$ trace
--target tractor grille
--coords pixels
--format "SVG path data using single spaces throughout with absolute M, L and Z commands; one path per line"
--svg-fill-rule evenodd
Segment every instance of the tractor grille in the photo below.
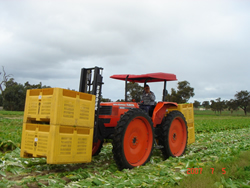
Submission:
M 100 106 L 99 113 L 99 115 L 111 115 L 112 113 L 112 106 Z

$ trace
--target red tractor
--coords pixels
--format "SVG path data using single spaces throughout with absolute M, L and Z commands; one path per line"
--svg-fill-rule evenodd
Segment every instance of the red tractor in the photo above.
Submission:
M 110 102 L 100 103 L 102 82 L 102 68 L 97 67 L 88 69 L 83 68 L 81 73 L 80 86 L 80 92 L 90 93 L 96 95 L 96 104 L 93 146 L 92 155 L 98 155 L 101 150 L 104 139 L 112 139 L 113 149 L 112 151 L 117 165 L 120 170 L 126 168 L 131 168 L 142 165 L 148 162 L 154 148 L 161 149 L 164 158 L 181 156 L 185 151 L 187 144 L 190 144 L 194 142 L 193 108 L 192 104 L 184 105 L 178 105 L 177 103 L 165 101 L 166 91 L 166 85 L 167 81 L 176 81 L 176 75 L 165 73 L 154 73 L 138 75 L 113 75 L 111 78 L 125 81 L 125 102 Z M 135 102 L 127 102 L 127 82 L 147 83 L 152 82 L 164 82 L 162 101 L 152 106 L 153 110 L 153 113 L 148 113 L 141 109 L 141 105 Z

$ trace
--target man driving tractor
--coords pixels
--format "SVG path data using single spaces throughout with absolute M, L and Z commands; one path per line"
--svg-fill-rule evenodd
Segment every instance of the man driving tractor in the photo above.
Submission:
M 150 90 L 149 84 L 148 86 L 147 83 L 144 87 L 144 89 L 141 100 L 142 101 L 140 107 L 140 108 L 144 110 L 148 113 L 149 113 L 150 116 L 152 116 L 153 109 L 155 104 L 155 96 L 153 92 L 151 91 Z
M 151 90 L 150 92 L 150 87 L 147 85 L 144 86 L 144 91 L 142 95 L 142 101 L 144 105 L 155 105 L 155 96 L 153 92 Z

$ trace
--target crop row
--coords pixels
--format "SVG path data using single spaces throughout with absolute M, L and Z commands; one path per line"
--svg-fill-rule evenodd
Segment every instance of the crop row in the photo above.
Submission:
M 112 145 L 109 143 L 105 144 L 99 156 L 94 157 L 92 162 L 87 164 L 51 165 L 46 164 L 46 160 L 41 158 L 31 159 L 24 159 L 19 157 L 20 153 L 20 149 L 18 148 L 11 152 L 7 153 L 0 153 L 0 172 L 2 179 L 0 182 L 0 188 L 2 184 L 6 186 L 17 185 L 24 186 L 31 185 L 61 187 L 86 187 L 90 186 L 115 187 L 137 186 L 146 187 L 161 187 L 177 185 L 187 174 L 188 168 L 199 168 L 219 162 L 224 162 L 233 158 L 238 153 L 241 151 L 250 150 L 250 142 L 249 138 L 250 134 L 250 128 L 242 128 L 244 129 L 226 130 L 219 132 L 215 132 L 211 133 L 207 132 L 196 134 L 196 142 L 193 144 L 188 146 L 184 156 L 177 158 L 170 158 L 164 161 L 159 150 L 155 150 L 149 163 L 143 166 L 130 170 L 117 171 L 118 170 L 112 157 Z

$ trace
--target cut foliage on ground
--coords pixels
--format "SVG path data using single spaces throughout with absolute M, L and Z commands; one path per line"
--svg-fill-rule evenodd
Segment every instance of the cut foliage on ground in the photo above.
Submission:
M 245 151 L 238 154 L 233 158 L 229 158 L 225 161 L 224 162 L 216 163 L 210 166 L 207 166 L 201 169 L 195 170 L 199 172 L 197 173 L 191 173 L 189 174 L 191 175 L 186 178 L 185 177 L 178 187 L 180 188 L 209 187 L 209 188 L 216 187 L 228 187 L 232 188 L 243 187 L 250 187 L 250 151 Z
M 0 156 L 0 187 L 169 187 L 180 185 L 189 177 L 188 170 L 197 168 L 202 169 L 204 173 L 213 166 L 221 168 L 228 163 L 233 163 L 242 152 L 246 151 L 250 151 L 250 117 L 229 116 L 195 115 L 195 124 L 197 128 L 196 137 L 196 142 L 188 146 L 186 152 L 182 157 L 174 158 L 170 158 L 164 161 L 160 150 L 154 150 L 151 160 L 145 165 L 129 170 L 119 171 L 113 159 L 112 148 L 112 143 L 105 143 L 100 154 L 94 157 L 91 163 L 83 164 L 53 165 L 46 164 L 46 159 L 42 158 L 34 158 L 28 159 L 20 158 L 20 147 L 22 122 L 17 119 L 8 119 L 8 117 L 3 117 L 0 112 L 0 131 L 2 147 L 7 149 L 1 149 Z M 237 164 L 235 167 L 225 166 L 226 173 L 233 171 L 236 167 L 237 176 L 229 177 L 225 175 L 221 175 L 221 177 L 215 186 L 224 186 L 228 185 L 245 186 L 250 186 L 250 182 L 246 180 L 247 176 L 241 176 L 244 171 L 248 172 L 249 166 L 242 166 L 237 171 Z M 202 174 L 195 174 L 196 177 L 202 177 Z M 16 134 L 12 135 L 13 131 Z

